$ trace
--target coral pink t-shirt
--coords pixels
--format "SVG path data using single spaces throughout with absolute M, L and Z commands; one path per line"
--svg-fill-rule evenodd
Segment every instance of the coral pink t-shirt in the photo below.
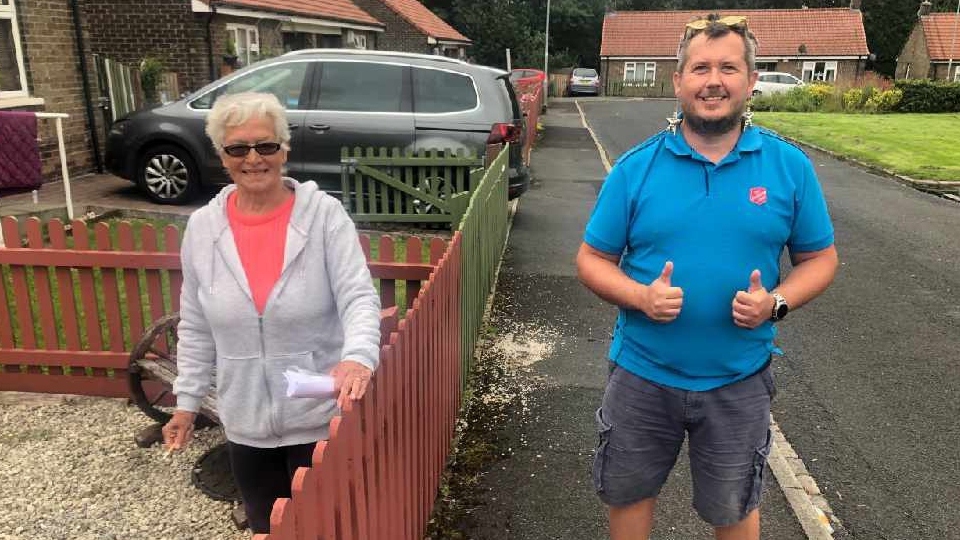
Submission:
M 273 287 L 279 278 L 283 267 L 287 228 L 291 215 L 295 199 L 293 194 L 280 206 L 266 214 L 245 214 L 236 208 L 236 191 L 227 196 L 227 216 L 243 268 L 249 284 L 257 311 L 262 315 Z

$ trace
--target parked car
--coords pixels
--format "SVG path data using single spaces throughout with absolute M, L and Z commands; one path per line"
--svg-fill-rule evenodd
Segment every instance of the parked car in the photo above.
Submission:
M 446 57 L 384 51 L 313 49 L 296 51 L 250 65 L 212 83 L 185 98 L 161 107 L 136 112 L 114 122 L 107 140 L 106 163 L 111 173 L 135 182 L 151 200 L 164 204 L 183 204 L 192 198 L 203 186 L 230 182 L 204 130 L 206 116 L 218 96 L 245 91 L 272 92 L 286 105 L 292 138 L 287 167 L 289 175 L 301 181 L 316 181 L 322 189 L 338 197 L 341 191 L 341 147 L 395 147 L 406 150 L 468 148 L 483 156 L 488 145 L 511 143 L 509 166 L 509 193 L 512 199 L 523 193 L 529 185 L 529 173 L 521 159 L 525 122 L 507 72 Z
M 778 72 L 760 72 L 753 91 L 753 95 L 771 94 L 785 92 L 804 84 L 802 80 L 791 74 Z
M 571 73 L 568 80 L 567 91 L 568 95 L 573 96 L 579 94 L 584 94 L 599 95 L 600 91 L 600 78 L 598 73 L 595 69 L 589 68 L 575 68 Z

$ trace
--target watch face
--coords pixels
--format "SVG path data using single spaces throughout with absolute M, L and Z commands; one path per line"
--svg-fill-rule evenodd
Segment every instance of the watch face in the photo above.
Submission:
M 787 303 L 780 303 L 776 309 L 776 318 L 781 319 L 786 316 L 789 309 Z

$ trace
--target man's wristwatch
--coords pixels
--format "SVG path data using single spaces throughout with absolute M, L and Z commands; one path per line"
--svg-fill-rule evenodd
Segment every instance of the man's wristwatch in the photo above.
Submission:
M 781 320 L 786 316 L 789 311 L 789 306 L 786 300 L 781 294 L 774 292 L 772 295 L 775 301 L 770 318 L 771 321 L 776 322 Z

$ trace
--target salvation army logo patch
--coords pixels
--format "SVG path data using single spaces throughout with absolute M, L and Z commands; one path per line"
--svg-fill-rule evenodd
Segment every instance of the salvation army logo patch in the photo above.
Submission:
M 752 187 L 749 191 L 749 201 L 757 205 L 764 205 L 767 201 L 767 191 L 765 187 Z

